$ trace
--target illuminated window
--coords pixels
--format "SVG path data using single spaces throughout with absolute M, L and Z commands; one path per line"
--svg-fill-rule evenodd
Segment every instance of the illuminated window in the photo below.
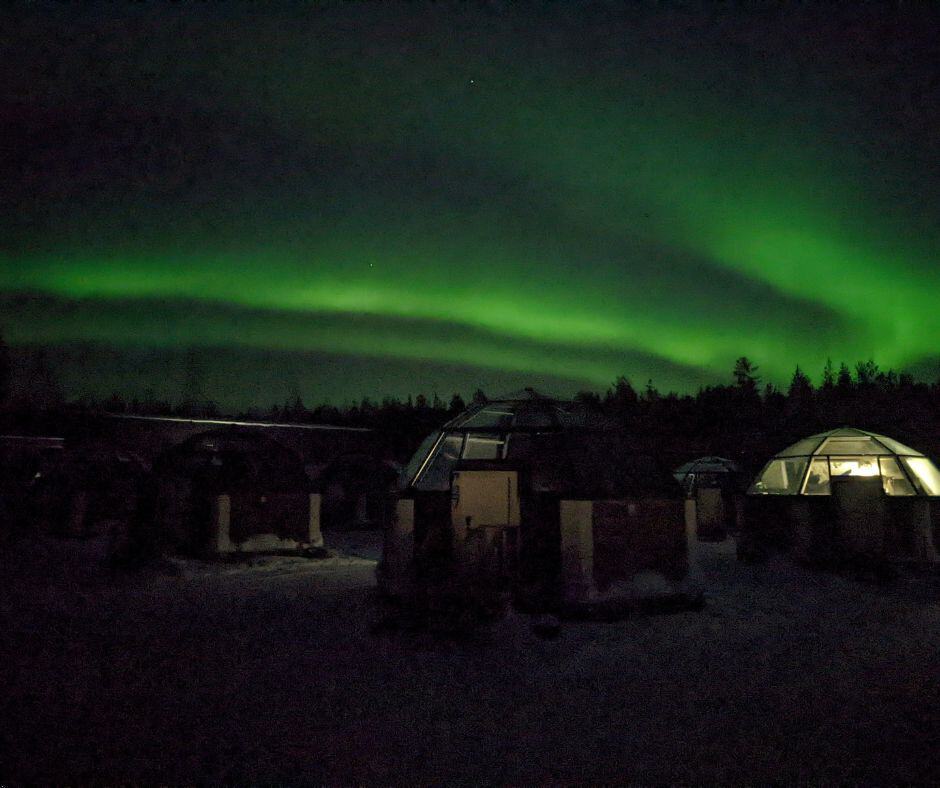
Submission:
M 804 494 L 811 495 L 830 495 L 829 470 L 829 465 L 828 458 L 816 458 L 811 462 L 809 471 L 804 489 Z
M 878 441 L 887 447 L 892 453 L 904 456 L 910 455 L 915 456 L 919 455 L 920 453 L 911 448 L 892 439 L 884 436 L 878 436 Z
M 925 457 L 904 457 L 902 460 L 910 472 L 914 482 L 921 493 L 928 495 L 940 495 L 940 473 L 931 461 Z
M 819 435 L 815 435 L 804 439 L 789 447 L 778 454 L 780 457 L 803 456 L 809 455 L 815 453 L 823 440 L 823 436 Z
M 836 436 L 828 438 L 819 448 L 818 453 L 832 455 L 860 455 L 885 454 L 886 450 L 884 446 L 873 438 L 867 436 L 851 437 Z
M 886 495 L 895 496 L 907 496 L 914 495 L 915 492 L 909 480 L 900 467 L 897 460 L 892 457 L 881 457 L 880 464 L 884 491 Z
M 778 459 L 770 462 L 753 488 L 753 492 L 769 494 L 798 494 L 808 462 L 806 457 L 787 459 Z
M 878 457 L 830 457 L 830 473 L 832 477 L 853 476 L 860 476 L 867 477 L 879 475 Z

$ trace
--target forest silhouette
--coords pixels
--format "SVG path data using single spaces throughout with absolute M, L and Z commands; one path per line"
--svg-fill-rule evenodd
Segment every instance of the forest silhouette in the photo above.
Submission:
M 934 457 L 940 457 L 940 378 L 931 384 L 915 380 L 910 374 L 881 369 L 874 360 L 859 361 L 853 367 L 828 361 L 815 383 L 798 365 L 786 390 L 761 380 L 759 366 L 743 355 L 736 361 L 727 381 L 700 388 L 694 395 L 659 391 L 651 380 L 639 389 L 622 375 L 604 392 L 582 390 L 573 397 L 573 405 L 604 416 L 613 427 L 627 430 L 639 451 L 678 464 L 692 457 L 715 453 L 735 459 L 752 470 L 781 448 L 803 436 L 846 425 L 873 430 L 896 438 Z M 125 399 L 119 392 L 102 399 L 66 400 L 40 352 L 27 370 L 28 390 L 14 397 L 11 393 L 12 360 L 0 337 L 0 405 L 7 428 L 19 427 L 37 430 L 61 417 L 75 418 L 85 414 L 114 414 L 195 418 L 227 418 L 282 423 L 328 425 L 367 428 L 386 433 L 390 456 L 403 462 L 423 438 L 475 402 L 486 401 L 488 392 L 477 388 L 469 403 L 457 392 L 445 400 L 436 394 L 372 399 L 341 405 L 306 405 L 299 393 L 284 403 L 226 413 L 201 394 L 197 370 L 188 368 L 181 397 L 174 403 L 152 397 Z

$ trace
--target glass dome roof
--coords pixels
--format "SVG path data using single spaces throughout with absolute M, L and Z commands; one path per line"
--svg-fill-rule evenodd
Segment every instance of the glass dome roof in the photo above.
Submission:
M 507 395 L 501 399 L 474 404 L 466 411 L 445 425 L 443 430 L 456 429 L 467 431 L 513 430 L 523 428 L 557 428 L 565 417 L 565 413 L 558 401 L 538 393 L 530 388 Z
M 718 487 L 724 489 L 733 489 L 738 486 L 741 472 L 740 466 L 732 460 L 716 456 L 705 456 L 685 463 L 673 471 L 673 476 L 689 495 L 700 487 Z
M 778 453 L 777 457 L 844 454 L 922 456 L 923 454 L 892 439 L 878 434 L 854 428 L 843 427 L 811 436 L 795 443 Z
M 671 489 L 676 484 L 670 474 L 647 457 L 639 455 L 624 431 L 601 414 L 594 413 L 573 402 L 553 399 L 532 389 L 526 389 L 491 401 L 475 404 L 426 438 L 403 471 L 399 488 L 420 491 L 441 491 L 449 489 L 451 474 L 458 462 L 464 460 L 504 461 L 527 469 L 530 487 L 537 491 L 579 491 L 585 494 L 603 491 Z
M 718 474 L 723 473 L 736 473 L 740 472 L 740 467 L 732 460 L 725 458 L 714 456 L 706 456 L 687 462 L 675 469 L 674 474 L 679 481 L 681 481 L 690 474 L 701 473 Z
M 758 476 L 748 492 L 752 494 L 787 495 L 831 495 L 831 479 L 842 477 L 881 477 L 884 493 L 891 496 L 910 496 L 917 495 L 940 496 L 940 474 L 933 462 L 920 452 L 888 437 L 860 429 L 844 427 L 808 437 L 797 442 L 775 455 Z

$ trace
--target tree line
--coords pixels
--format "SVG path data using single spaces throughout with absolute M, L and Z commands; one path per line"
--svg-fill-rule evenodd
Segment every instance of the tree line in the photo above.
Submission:
M 651 381 L 639 389 L 625 376 L 618 377 L 604 392 L 582 390 L 573 397 L 577 406 L 604 416 L 610 422 L 631 431 L 639 451 L 649 451 L 678 461 L 704 454 L 721 454 L 752 466 L 799 437 L 843 425 L 856 426 L 884 433 L 935 456 L 940 456 L 940 379 L 931 384 L 916 381 L 910 374 L 881 369 L 873 360 L 859 361 L 853 367 L 828 361 L 815 382 L 799 365 L 785 390 L 761 380 L 759 366 L 744 356 L 738 358 L 725 383 L 701 387 L 694 395 L 659 391 Z M 396 434 L 394 442 L 404 452 L 473 402 L 485 402 L 488 394 L 479 388 L 468 402 L 457 392 L 445 399 L 436 394 L 374 400 L 369 398 L 340 406 L 325 404 L 308 406 L 298 394 L 279 404 L 226 413 L 202 394 L 195 374 L 188 370 L 181 398 L 174 403 L 150 395 L 125 400 L 118 392 L 104 399 L 87 398 L 67 403 L 40 357 L 37 378 L 44 390 L 13 403 L 10 396 L 11 363 L 8 349 L 0 337 L 0 400 L 8 415 L 38 409 L 202 418 L 219 417 L 285 423 L 312 423 L 371 428 Z

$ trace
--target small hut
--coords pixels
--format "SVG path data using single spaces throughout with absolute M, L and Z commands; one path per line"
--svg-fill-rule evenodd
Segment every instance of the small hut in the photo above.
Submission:
M 292 551 L 322 546 L 320 527 L 320 495 L 313 492 L 300 457 L 279 442 L 258 431 L 245 428 L 229 427 L 195 435 L 160 455 L 154 463 L 154 474 L 158 486 L 156 516 L 159 531 L 170 547 L 195 554 L 225 554 L 251 552 Z
M 687 496 L 687 517 L 694 518 L 697 537 L 705 541 L 722 541 L 730 532 L 737 531 L 739 510 L 744 508 L 739 502 L 745 486 L 741 468 L 732 460 L 716 456 L 706 456 L 685 463 L 674 470 L 673 474 Z
M 792 548 L 799 557 L 813 561 L 834 561 L 853 560 L 867 562 L 902 560 L 937 563 L 937 528 L 940 523 L 940 471 L 927 456 L 889 437 L 864 430 L 845 427 L 807 437 L 779 452 L 767 463 L 747 492 L 745 550 L 772 547 Z
M 654 595 L 681 595 L 688 568 L 681 490 L 673 478 L 651 457 L 637 453 L 628 435 L 600 417 L 574 405 L 528 389 L 496 400 L 476 404 L 427 438 L 403 471 L 396 516 L 386 531 L 384 554 L 379 570 L 380 587 L 389 594 L 403 594 L 414 588 L 459 576 L 479 585 L 505 587 L 533 608 L 583 608 L 615 600 Z

